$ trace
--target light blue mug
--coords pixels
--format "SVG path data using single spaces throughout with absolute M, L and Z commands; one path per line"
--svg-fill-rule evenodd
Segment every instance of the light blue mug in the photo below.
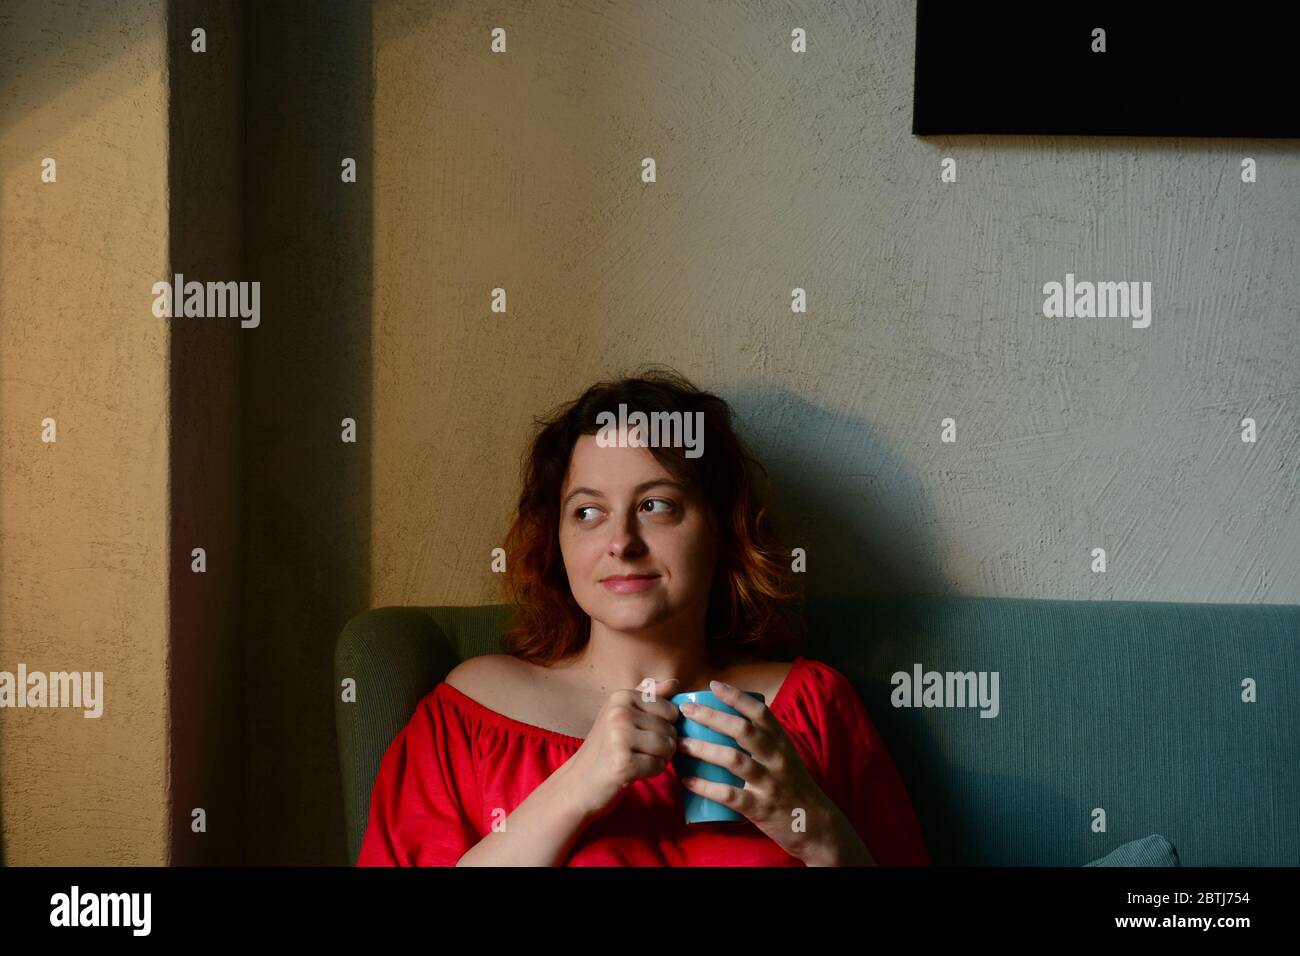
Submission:
M 747 822 L 747 818 L 728 807 L 683 788 L 686 824 Z M 744 781 L 721 766 L 679 751 L 674 754 L 673 763 L 679 780 L 690 775 L 743 789 Z M 682 714 L 676 725 L 679 737 L 689 737 L 738 749 L 748 754 L 734 739 Z M 708 690 L 676 694 L 668 699 L 679 709 L 683 703 L 694 703 L 726 713 L 744 717 L 739 712 Z M 765 704 L 765 697 L 761 693 L 744 691 L 748 695 Z

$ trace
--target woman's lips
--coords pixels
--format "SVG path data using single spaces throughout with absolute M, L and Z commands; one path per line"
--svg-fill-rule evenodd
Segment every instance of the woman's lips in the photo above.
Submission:
M 649 576 L 617 576 L 604 579 L 601 583 L 607 589 L 616 593 L 632 593 L 645 590 L 653 586 L 659 578 L 658 574 Z

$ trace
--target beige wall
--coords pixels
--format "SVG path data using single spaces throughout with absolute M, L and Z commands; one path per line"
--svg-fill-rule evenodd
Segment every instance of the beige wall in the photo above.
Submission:
M 166 26 L 163 0 L 137 0 L 110 10 L 68 0 L 6 3 L 0 15 L 0 477 L 0 670 L 104 671 L 104 716 L 90 720 L 74 709 L 0 710 L 0 827 L 6 864 L 162 864 L 167 862 L 167 538 L 168 452 L 167 327 L 151 315 L 151 285 L 166 274 L 168 259 Z M 42 184 L 40 162 L 46 156 L 57 160 L 58 183 Z M 41 420 L 57 419 L 57 444 L 41 444 Z

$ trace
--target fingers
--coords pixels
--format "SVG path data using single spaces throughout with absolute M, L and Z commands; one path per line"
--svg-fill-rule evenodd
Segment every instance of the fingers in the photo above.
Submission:
M 731 685 L 721 681 L 715 680 L 710 682 L 710 688 L 715 695 L 750 721 L 757 723 L 768 711 L 766 705 L 748 694 L 743 692 Z
M 753 812 L 755 800 L 752 794 L 743 788 L 739 788 L 726 784 L 697 777 L 688 777 L 682 782 L 687 788 L 698 795 L 727 807 L 747 817 Z
M 640 753 L 670 759 L 675 753 L 678 742 L 675 733 L 669 734 L 656 729 L 649 729 L 633 728 L 632 749 Z
M 670 758 L 676 749 L 678 710 L 664 695 L 674 689 L 677 680 L 655 681 L 649 677 L 635 690 L 617 692 L 618 703 L 612 716 L 615 721 L 624 722 L 626 730 L 630 731 L 629 744 L 633 750 Z
M 761 758 L 769 757 L 776 746 L 777 739 L 782 732 L 765 704 L 727 684 L 715 681 L 710 687 L 720 700 L 740 712 L 738 716 L 699 704 L 683 703 L 681 711 L 687 718 L 733 739 L 745 750 Z
M 675 677 L 659 682 L 647 677 L 633 694 L 635 706 L 643 712 L 654 715 L 671 724 L 676 724 L 679 714 L 678 708 L 667 699 L 677 692 L 679 682 Z
M 635 769 L 636 778 L 641 779 L 658 775 L 666 770 L 671 757 L 667 757 L 634 752 L 631 756 L 632 764 Z
M 754 726 L 742 716 L 729 714 L 701 704 L 691 703 L 683 703 L 682 712 L 687 718 L 734 739 L 743 744 L 745 740 L 752 739 L 756 732 Z
M 693 757 L 718 766 L 747 782 L 757 783 L 764 768 L 749 755 L 733 747 L 702 740 L 698 738 L 682 737 L 678 742 L 678 750 L 686 756 Z

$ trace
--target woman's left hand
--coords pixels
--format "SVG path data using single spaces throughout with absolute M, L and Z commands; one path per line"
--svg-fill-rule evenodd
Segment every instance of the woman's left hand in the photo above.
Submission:
M 765 704 L 727 684 L 715 681 L 710 684 L 715 695 L 744 716 L 738 716 L 697 704 L 682 704 L 681 714 L 735 740 L 749 755 L 732 747 L 683 736 L 678 739 L 679 752 L 722 767 L 742 780 L 743 788 L 690 776 L 681 781 L 688 790 L 740 813 L 791 854 L 809 865 L 872 865 L 870 854 L 847 819 L 815 782 L 786 732 Z

